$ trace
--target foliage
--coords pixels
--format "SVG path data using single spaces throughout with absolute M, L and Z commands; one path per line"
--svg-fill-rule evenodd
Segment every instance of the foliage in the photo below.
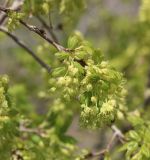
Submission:
M 150 0 L 142 0 L 139 12 L 139 16 L 134 20 L 113 14 L 102 5 L 106 4 L 97 0 L 90 1 L 80 0 L 25 0 L 19 8 L 15 10 L 8 7 L 0 7 L 1 11 L 5 12 L 6 25 L 4 25 L 7 29 L 2 29 L 0 20 L 0 30 L 15 41 L 22 49 L 15 47 L 10 51 L 14 54 L 10 59 L 15 61 L 18 65 L 15 70 L 7 73 L 13 81 L 9 88 L 8 76 L 4 75 L 0 75 L 0 158 L 6 160 L 74 160 L 97 159 L 101 158 L 105 160 L 115 159 L 136 160 L 146 160 L 150 159 L 150 123 L 149 118 L 150 76 L 149 78 L 150 50 Z M 67 134 L 75 117 L 79 117 L 79 124 L 82 129 L 95 130 L 102 130 L 108 139 L 110 134 L 106 134 L 108 128 L 112 128 L 113 132 L 112 139 L 106 140 L 108 144 L 104 149 L 96 153 L 79 147 L 76 138 Z M 100 6 L 101 10 L 97 17 L 101 21 L 92 19 L 92 24 L 88 26 L 84 26 L 87 30 L 83 36 L 82 32 L 75 30 L 79 22 L 86 18 L 87 13 L 83 12 L 94 6 L 96 10 Z M 40 37 L 29 41 L 29 47 L 18 38 L 18 32 L 12 33 L 23 28 L 28 29 L 29 33 L 33 32 Z M 98 38 L 100 28 L 102 23 L 102 30 L 106 32 Z M 51 67 L 49 72 L 43 64 L 43 63 Z M 116 138 L 121 143 L 112 144 Z M 25 68 L 19 74 L 19 68 Z M 1 39 L 5 39 L 4 35 L 0 36 Z M 19 2 L 13 0 L 16 4 Z M 13 3 L 11 0 L 9 5 Z M 35 38 L 32 34 L 31 38 Z M 39 22 L 42 27 L 39 27 Z M 119 153 L 117 151 L 119 146 Z M 35 20 L 38 20 L 38 24 Z M 115 126 L 119 126 L 119 129 Z
M 115 120 L 117 112 L 117 108 L 119 110 L 123 109 L 123 99 L 126 92 L 123 88 L 124 82 L 122 74 L 116 71 L 111 67 L 107 61 L 105 61 L 99 49 L 95 49 L 87 42 L 80 37 L 75 35 L 70 37 L 68 41 L 68 49 L 75 49 L 71 53 L 67 53 L 61 52 L 55 54 L 58 58 L 64 62 L 65 66 L 60 67 L 55 69 L 53 72 L 54 77 L 57 77 L 52 82 L 52 91 L 56 90 L 61 88 L 61 93 L 64 98 L 69 100 L 75 97 L 75 98 L 79 100 L 82 109 L 81 114 L 81 119 L 82 125 L 91 128 L 95 128 L 99 127 L 103 124 L 109 124 L 110 122 Z
M 1 76 L 0 79 L 0 127 L 0 154 L 2 159 L 9 159 L 11 156 L 11 150 L 15 143 L 15 137 L 17 134 L 17 122 L 16 111 L 11 103 L 8 91 L 8 77 L 6 76 Z
M 126 135 L 127 142 L 120 148 L 120 151 L 127 150 L 126 155 L 126 159 L 137 160 L 137 159 L 142 160 L 148 160 L 150 157 L 150 136 L 149 138 L 150 132 L 150 125 L 149 121 L 145 121 L 140 117 L 135 115 L 135 117 L 133 117 L 129 116 L 128 118 L 130 122 L 133 126 L 134 127 L 132 131 L 131 129 Z

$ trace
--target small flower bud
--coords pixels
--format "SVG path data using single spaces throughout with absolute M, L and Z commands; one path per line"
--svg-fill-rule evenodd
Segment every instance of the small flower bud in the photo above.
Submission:
M 70 76 L 66 76 L 65 81 L 65 83 L 64 84 L 68 86 L 72 81 L 72 78 Z
M 54 88 L 53 86 L 50 90 L 51 92 L 55 92 L 56 90 L 55 86 Z
M 76 75 L 78 71 L 78 68 L 73 68 L 72 73 L 72 75 Z
M 88 84 L 86 88 L 87 88 L 88 91 L 91 91 L 93 87 L 92 86 L 91 84 Z
M 109 100 L 108 102 L 110 106 L 115 106 L 116 105 L 116 101 L 112 99 L 113 100 Z
M 74 84 L 78 84 L 79 82 L 77 78 L 74 78 L 73 81 Z
M 69 65 L 68 68 L 68 69 L 71 73 L 74 67 L 73 65 Z
M 58 85 L 63 85 L 67 82 L 66 81 L 64 77 L 59 77 L 58 79 L 58 83 L 57 81 Z
M 89 107 L 85 107 L 84 109 L 84 113 L 87 114 L 88 114 L 92 111 L 91 110 Z
M 102 61 L 100 65 L 101 65 L 102 69 L 103 68 L 107 67 L 108 63 L 109 62 L 103 61 Z
M 91 100 L 94 104 L 95 103 L 97 102 L 97 97 L 93 96 L 92 95 Z
M 89 65 L 93 65 L 94 63 L 94 61 L 90 59 L 88 59 L 87 64 Z

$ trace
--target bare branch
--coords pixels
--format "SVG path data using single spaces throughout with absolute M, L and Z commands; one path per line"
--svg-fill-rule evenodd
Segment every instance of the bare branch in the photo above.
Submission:
M 52 40 L 47 36 L 45 31 L 41 29 L 38 28 L 38 27 L 31 25 L 27 24 L 25 21 L 21 20 L 19 20 L 20 23 L 28 29 L 33 32 L 37 34 L 45 40 L 51 44 L 59 51 L 64 51 L 69 53 L 74 51 L 74 50 L 66 48 L 62 46 L 56 42 Z M 6 13 L 7 14 L 10 10 L 13 11 L 15 11 L 7 8 L 5 8 L 0 6 L 0 10 Z M 84 60 L 79 60 L 75 59 L 75 61 L 76 61 L 82 65 L 83 67 L 87 65 L 86 64 Z
M 21 41 L 13 34 L 8 31 L 8 30 L 3 27 L 0 27 L 0 31 L 6 34 L 12 39 L 20 46 L 25 50 L 28 52 L 26 53 L 29 53 L 39 64 L 49 72 L 51 72 L 51 68 L 44 62 L 30 49 Z
M 114 132 L 110 140 L 105 149 L 103 149 L 98 152 L 91 152 L 86 155 L 85 156 L 84 158 L 86 159 L 96 157 L 101 157 L 102 156 L 103 157 L 106 153 L 110 151 L 111 147 L 114 142 L 114 141 L 117 137 L 118 139 L 121 143 L 124 143 L 125 139 L 125 138 L 122 132 L 114 125 L 112 125 L 111 128 L 113 131 Z
M 38 135 L 42 137 L 43 135 L 44 137 L 45 133 L 42 129 L 38 128 L 28 128 L 24 126 L 24 123 L 20 123 L 19 130 L 20 132 L 33 133 Z
M 123 134 L 120 130 L 121 129 L 119 129 L 114 125 L 112 125 L 111 128 L 116 135 L 120 142 L 123 143 L 124 143 L 125 139 L 124 135 Z
M 103 156 L 104 156 L 104 155 L 107 151 L 107 149 L 104 149 L 98 152 L 91 152 L 84 156 L 85 159 L 94 158 L 92 157 L 96 157 L 99 156 L 97 157 Z
M 74 51 L 74 50 L 66 48 L 65 48 L 59 44 L 52 40 L 47 36 L 45 31 L 41 29 L 38 28 L 38 27 L 31 25 L 27 24 L 25 21 L 21 20 L 19 20 L 20 23 L 28 29 L 33 32 L 37 34 L 45 40 L 51 44 L 59 51 L 64 51 L 69 53 L 73 51 Z M 10 10 L 13 11 L 13 10 L 6 8 L 0 6 L 0 10 L 6 13 L 7 14 Z M 82 65 L 83 67 L 87 65 L 86 64 L 85 61 L 81 59 L 81 60 L 74 59 L 76 60 L 74 61 L 76 61 Z
M 53 29 L 50 25 L 49 27 L 48 25 L 40 16 L 36 16 L 37 18 L 45 28 L 50 34 L 52 37 L 54 41 L 58 43 L 58 39 L 57 38 L 53 31 Z
M 106 149 L 109 151 L 110 150 L 113 143 L 117 135 L 118 134 L 114 133 L 111 138 L 108 144 L 107 145 Z
M 52 40 L 47 36 L 45 31 L 38 28 L 38 27 L 31 25 L 28 24 L 22 20 L 19 20 L 20 23 L 28 29 L 33 32 L 37 34 L 51 44 L 59 51 L 63 51 L 68 52 L 71 50 L 66 48 L 65 48 L 59 44 L 55 42 Z M 0 10 L 6 13 L 7 15 L 7 12 L 11 11 L 9 10 L 13 11 L 15 11 L 9 8 L 5 8 L 0 6 Z
M 25 22 L 21 20 L 20 19 L 20 23 L 30 30 L 31 31 L 32 31 L 40 36 L 55 47 L 58 51 L 67 51 L 64 47 L 58 44 L 49 38 L 47 36 L 45 31 L 38 28 L 38 27 L 31 25 L 30 25 Z

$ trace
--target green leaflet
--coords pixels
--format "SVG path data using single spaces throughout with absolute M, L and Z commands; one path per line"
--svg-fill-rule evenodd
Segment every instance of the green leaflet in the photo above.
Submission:
M 69 53 L 63 52 L 64 51 L 55 53 L 55 55 L 58 59 L 62 60 L 68 58 L 69 57 Z
M 65 73 L 66 69 L 65 67 L 60 67 L 53 69 L 52 75 L 54 76 L 58 76 Z
M 68 46 L 67 44 L 68 48 L 73 49 L 77 48 L 79 46 L 79 42 L 80 43 L 78 38 L 76 37 L 78 36 L 71 36 L 73 37 L 69 37 L 68 42 Z
M 150 135 L 150 129 L 149 122 L 147 121 L 144 122 L 144 120 L 137 116 L 131 116 L 138 120 L 139 118 L 145 123 L 137 123 L 139 124 L 135 126 L 135 122 L 133 120 L 132 122 L 134 126 L 134 130 L 130 130 L 126 135 L 126 143 L 118 150 L 121 151 L 126 151 L 126 159 L 136 160 L 137 159 L 146 160 L 150 158 L 150 139 L 148 135 Z

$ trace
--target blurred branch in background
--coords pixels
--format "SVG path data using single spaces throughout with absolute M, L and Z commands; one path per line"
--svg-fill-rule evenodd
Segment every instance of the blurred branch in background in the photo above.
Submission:
M 125 137 L 119 128 L 118 128 L 114 125 L 112 125 L 111 128 L 113 132 L 113 134 L 110 140 L 109 141 L 109 142 L 106 147 L 106 148 L 101 150 L 98 152 L 91 152 L 86 155 L 85 154 L 85 159 L 93 158 L 94 157 L 98 157 L 102 159 L 103 160 L 104 159 L 104 155 L 110 152 L 110 150 L 113 144 L 115 139 L 117 138 L 123 145 L 125 141 Z

